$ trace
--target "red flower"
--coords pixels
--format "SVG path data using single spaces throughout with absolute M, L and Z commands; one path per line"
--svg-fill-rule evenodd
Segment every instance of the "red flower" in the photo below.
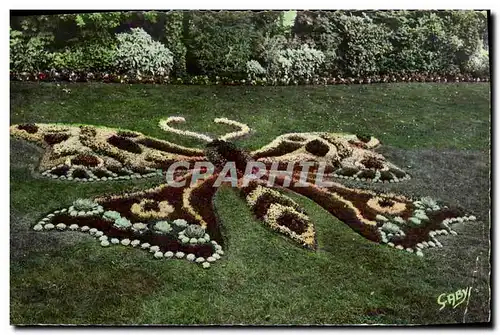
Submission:
M 206 173 L 207 172 L 207 168 L 205 167 L 201 167 L 200 170 L 201 173 Z
M 258 167 L 254 166 L 252 169 L 252 174 L 254 174 L 254 175 L 258 173 L 260 171 Z
M 42 80 L 46 79 L 47 75 L 45 73 L 41 72 L 39 73 L 38 74 L 38 79 L 41 80 Z

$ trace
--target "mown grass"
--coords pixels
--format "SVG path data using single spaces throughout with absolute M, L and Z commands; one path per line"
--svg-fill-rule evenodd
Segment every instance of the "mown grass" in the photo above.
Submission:
M 74 199 L 149 187 L 160 180 L 85 184 L 73 184 L 42 179 L 29 171 L 36 162 L 23 146 L 15 145 L 11 154 L 11 227 L 13 239 L 30 239 L 28 244 L 10 242 L 23 250 L 11 258 L 11 322 L 15 324 L 53 323 L 114 324 L 315 324 L 378 323 L 462 323 L 465 305 L 440 311 L 436 299 L 439 294 L 452 292 L 470 285 L 477 255 L 481 254 L 480 272 L 485 274 L 474 283 L 475 290 L 468 309 L 467 322 L 487 321 L 489 300 L 487 243 L 474 226 L 464 227 L 459 236 L 446 240 L 445 248 L 429 252 L 422 258 L 368 242 L 308 199 L 296 196 L 316 224 L 319 248 L 317 252 L 304 250 L 258 223 L 235 190 L 225 187 L 218 192 L 215 203 L 227 244 L 226 256 L 208 271 L 184 261 L 157 261 L 145 252 L 123 247 L 101 248 L 91 237 L 76 233 L 33 233 L 28 228 L 45 212 L 71 203 Z M 425 84 L 313 87 L 222 87 L 79 84 L 69 85 L 70 95 L 54 84 L 12 83 L 11 88 L 11 123 L 32 122 L 86 123 L 131 129 L 186 145 L 202 145 L 194 141 L 162 132 L 156 125 L 160 118 L 172 115 L 186 116 L 186 128 L 213 133 L 224 133 L 223 129 L 211 122 L 212 118 L 224 116 L 247 123 L 256 133 L 237 143 L 253 150 L 286 132 L 311 131 L 338 131 L 370 133 L 392 146 L 409 149 L 418 148 L 488 150 L 490 141 L 489 86 L 481 84 Z M 480 222 L 484 229 L 488 229 L 488 222 Z

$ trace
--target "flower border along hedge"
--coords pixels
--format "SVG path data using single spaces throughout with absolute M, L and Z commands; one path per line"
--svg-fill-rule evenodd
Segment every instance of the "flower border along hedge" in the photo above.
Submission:
M 52 71 L 18 72 L 10 71 L 10 80 L 15 81 L 48 82 L 100 82 L 107 83 L 140 84 L 209 85 L 250 86 L 278 86 L 301 85 L 317 85 L 356 84 L 429 82 L 444 83 L 473 82 L 490 82 L 490 76 L 478 76 L 458 74 L 449 74 L 425 73 L 381 75 L 350 77 L 333 76 L 329 77 L 323 77 L 317 76 L 310 79 L 273 78 L 235 79 L 227 77 L 191 76 L 180 78 L 173 78 L 166 75 L 143 75 L 139 73 L 117 74 L 118 73 L 98 72 Z

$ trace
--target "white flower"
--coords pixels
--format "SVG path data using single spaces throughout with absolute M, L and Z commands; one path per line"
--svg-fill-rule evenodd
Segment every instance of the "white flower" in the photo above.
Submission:
M 36 225 L 32 228 L 36 231 L 40 231 L 43 230 L 43 226 L 39 224 Z
M 106 247 L 110 245 L 109 241 L 107 240 L 102 240 L 100 244 L 102 245 L 100 246 Z
M 420 250 L 419 249 L 416 253 L 417 256 L 422 257 L 424 256 L 423 252 Z
M 220 259 L 222 257 L 217 253 L 215 253 L 211 256 L 216 259 Z
M 388 221 L 388 220 L 385 216 L 378 214 L 377 214 L 375 219 L 378 221 L 382 221 L 383 222 Z
M 181 242 L 185 244 L 188 243 L 189 243 L 190 239 L 187 237 L 183 237 L 181 240 Z
M 210 267 L 210 263 L 209 262 L 205 262 L 202 264 L 203 268 L 209 268 Z
M 129 245 L 131 241 L 129 240 L 131 239 L 123 239 L 121 242 L 122 245 L 127 246 Z
M 206 240 L 203 238 L 199 238 L 197 242 L 200 244 L 202 244 L 206 243 Z
M 140 243 L 140 241 L 138 240 L 132 240 L 130 244 L 134 247 L 138 246 Z
M 150 244 L 148 243 L 143 243 L 142 245 L 141 243 L 141 248 L 144 249 L 148 249 L 150 246 Z
M 96 237 L 100 237 L 103 236 L 104 233 L 101 231 L 97 231 L 95 234 Z
M 189 243 L 194 244 L 196 244 L 198 241 L 199 240 L 195 238 L 191 238 L 189 241 Z
M 156 253 L 155 251 L 154 257 L 158 259 L 163 258 L 163 253 L 159 251 L 157 251 Z
M 194 254 L 188 254 L 186 257 L 186 259 L 190 261 L 194 261 L 196 257 Z
M 108 236 L 104 235 L 103 235 L 99 237 L 99 240 L 102 241 L 108 240 Z
M 180 252 L 176 252 L 175 256 L 180 259 L 181 258 L 183 258 L 185 254 L 184 252 L 178 251 Z
M 156 252 L 160 250 L 160 247 L 158 246 L 151 246 L 150 248 L 150 252 Z
M 112 244 L 118 244 L 120 242 L 118 238 L 112 238 L 111 241 Z
M 201 263 L 205 261 L 205 258 L 201 257 L 197 257 L 199 258 L 195 258 L 197 259 L 195 260 L 197 263 Z
M 90 227 L 86 226 L 83 226 L 79 229 L 83 232 L 86 232 L 90 230 Z
M 174 255 L 175 254 L 171 251 L 168 251 L 163 255 L 167 258 L 172 258 Z
M 95 234 L 98 230 L 95 228 L 91 228 L 89 231 L 90 235 L 95 235 Z
M 213 257 L 208 257 L 207 260 L 209 262 L 214 262 L 217 260 Z
M 222 249 L 218 249 L 220 250 L 216 250 L 216 254 L 217 253 L 222 256 L 223 254 L 224 256 L 224 253 Z
M 69 229 L 74 231 L 77 230 L 78 230 L 79 226 L 76 224 L 71 224 L 69 227 Z
M 45 230 L 49 230 L 54 229 L 54 225 L 50 223 L 48 225 L 47 223 L 44 227 Z

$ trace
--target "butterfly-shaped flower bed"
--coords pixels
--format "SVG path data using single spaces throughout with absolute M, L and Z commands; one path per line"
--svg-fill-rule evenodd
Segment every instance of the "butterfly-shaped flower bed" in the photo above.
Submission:
M 207 268 L 224 254 L 224 242 L 213 204 L 213 198 L 227 171 L 228 162 L 235 170 L 235 179 L 223 179 L 222 184 L 238 187 L 255 216 L 272 230 L 311 250 L 317 249 L 315 228 L 306 211 L 286 194 L 293 192 L 308 197 L 369 240 L 422 256 L 422 250 L 429 247 L 443 247 L 436 237 L 440 235 L 456 234 L 450 224 L 477 219 L 460 209 L 443 206 L 427 196 L 417 201 L 400 195 L 379 193 L 366 189 L 346 187 L 339 182 L 343 179 L 356 180 L 367 184 L 403 182 L 410 179 L 409 175 L 373 150 L 379 144 L 378 140 L 370 136 L 319 132 L 283 134 L 259 150 L 248 152 L 240 149 L 229 141 L 249 134 L 251 130 L 247 125 L 221 117 L 213 121 L 236 127 L 235 131 L 216 138 L 190 131 L 176 129 L 173 124 L 185 121 L 180 117 L 171 117 L 160 121 L 159 125 L 163 130 L 207 142 L 206 149 L 190 148 L 146 136 L 138 132 L 85 125 L 81 126 L 54 124 L 24 124 L 11 126 L 12 136 L 37 143 L 46 149 L 39 168 L 42 175 L 58 180 L 84 182 L 126 180 L 162 175 L 178 183 L 183 182 L 181 186 L 166 182 L 148 190 L 127 194 L 76 200 L 71 206 L 54 211 L 33 226 L 35 230 L 72 230 L 90 233 L 98 239 L 103 247 L 118 244 L 149 250 L 157 259 L 183 258 L 198 263 Z M 207 162 L 214 169 L 208 173 L 197 164 Z M 248 170 L 260 177 L 247 181 Z M 317 181 L 324 177 L 331 180 L 326 184 Z M 275 175 L 276 169 L 289 172 Z M 170 171 L 176 163 L 180 168 Z M 249 170 L 249 164 L 259 165 Z

